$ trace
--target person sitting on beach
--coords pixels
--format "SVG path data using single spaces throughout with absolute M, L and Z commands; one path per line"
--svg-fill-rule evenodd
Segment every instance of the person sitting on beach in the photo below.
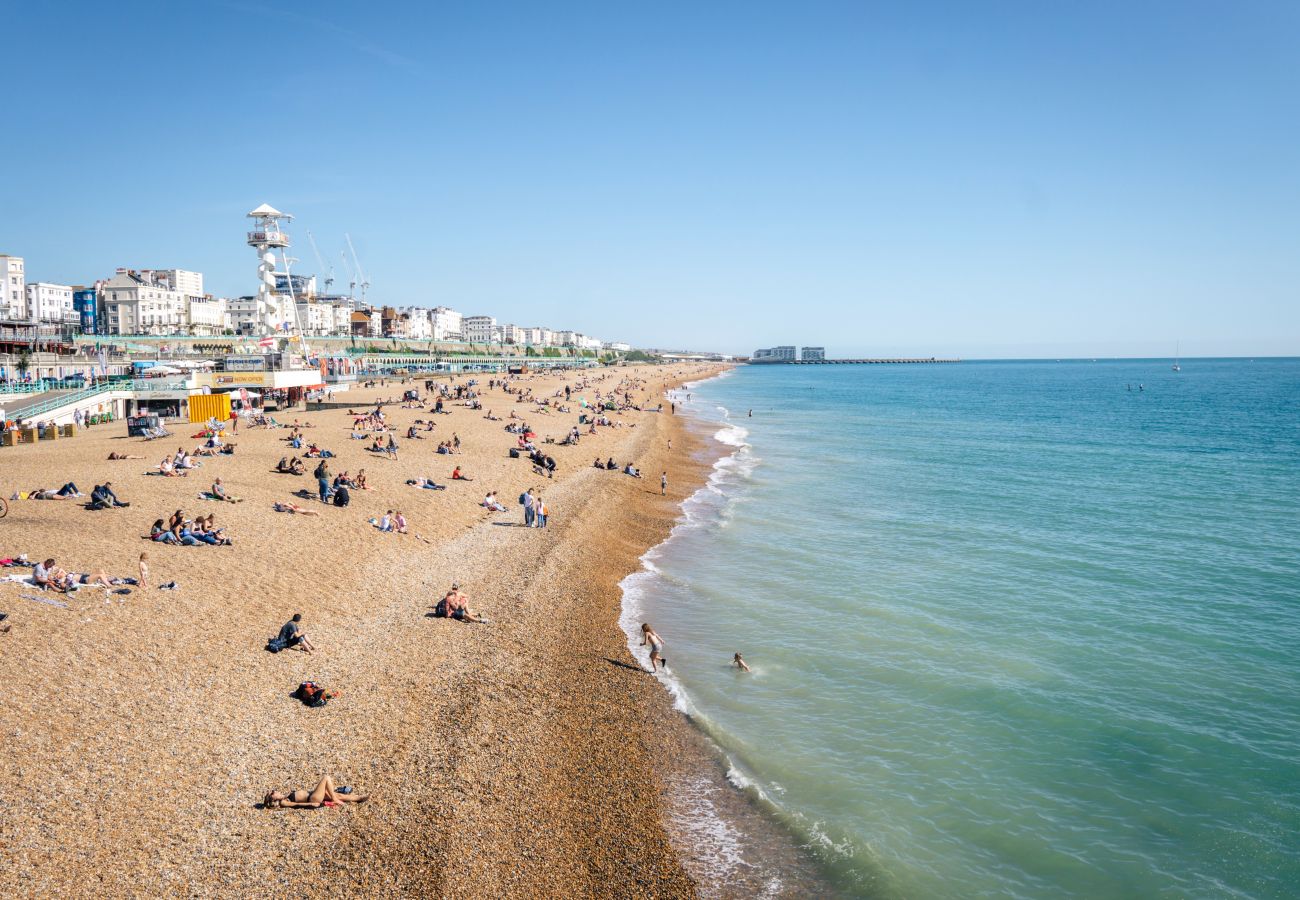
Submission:
M 416 429 L 414 425 L 408 427 L 406 437 L 410 439 L 423 439 L 422 435 L 418 434 Z
M 624 474 L 640 479 L 642 476 L 640 472 L 629 462 L 624 469 Z
M 740 653 L 736 652 L 733 657 L 733 664 L 739 669 L 745 672 L 749 672 L 752 670 L 743 659 Z
M 393 531 L 392 516 L 393 511 L 389 510 L 378 520 L 369 520 L 382 532 L 389 532 Z
M 353 794 L 349 787 L 336 787 L 331 776 L 324 776 L 313 790 L 309 792 L 301 789 L 284 792 L 270 791 L 264 797 L 262 806 L 266 809 L 297 808 L 313 809 L 345 803 L 361 803 L 367 801 L 369 796 Z
M 49 558 L 38 564 L 33 568 L 32 583 L 43 590 L 54 590 L 62 593 L 65 589 L 62 583 L 61 572 L 58 568 L 54 558 Z
M 611 471 L 618 471 L 618 466 L 611 456 L 607 461 L 605 468 Z
M 481 505 L 493 512 L 507 512 L 506 507 L 500 503 L 497 497 L 496 491 L 490 491 L 485 497 Z
M 211 493 L 214 498 L 221 501 L 233 503 L 241 502 L 241 498 L 236 498 L 229 495 L 220 477 L 217 477 L 212 486 Z
M 348 506 L 350 502 L 350 489 L 345 485 L 340 485 L 333 491 L 332 500 L 334 506 L 340 508 Z
M 596 458 L 593 463 L 593 467 L 600 469 L 605 469 L 605 464 L 600 458 Z
M 664 644 L 663 640 L 652 628 L 649 623 L 643 623 L 641 627 L 643 638 L 641 646 L 649 645 L 650 653 L 650 661 L 652 665 L 652 672 L 658 672 L 658 665 L 662 664 L 665 670 L 667 669 L 666 661 L 662 655 Z
M 287 648 L 296 648 L 308 654 L 314 652 L 314 646 L 308 639 L 301 629 L 302 613 L 295 613 L 290 620 L 283 625 L 279 632 L 278 637 Z
M 459 583 L 453 583 L 451 590 L 443 597 L 435 607 L 435 617 L 442 617 L 455 619 L 461 621 L 486 624 L 488 619 L 468 608 L 466 596 L 461 593 Z
M 406 534 L 408 530 L 408 526 L 407 521 L 401 511 L 399 510 L 394 513 L 392 524 L 392 530 L 400 534 Z
M 360 469 L 355 479 L 353 486 L 357 489 L 364 490 L 368 490 L 370 489 L 367 483 L 366 469 Z
M 474 480 L 462 473 L 460 467 L 456 465 L 450 478 L 453 480 L 457 480 L 469 482 Z
M 113 451 L 108 455 L 107 459 L 111 461 L 122 460 L 135 460 L 142 459 L 145 457 L 142 456 L 123 454 Z
M 282 457 L 276 466 L 275 471 L 281 474 L 288 474 L 291 470 L 287 457 Z
M 290 502 L 282 503 L 277 501 L 272 504 L 275 512 L 286 512 L 293 514 L 316 516 L 320 515 L 319 511 L 315 510 L 311 510 Z
M 176 534 L 165 526 L 164 520 L 158 519 L 151 527 L 149 539 L 155 542 L 173 544 L 180 543 Z
M 130 507 L 129 503 L 120 501 L 112 490 L 111 482 L 106 482 L 102 485 L 96 485 L 91 493 L 89 509 L 98 510 L 112 508 L 121 508 Z
M 434 490 L 444 490 L 445 486 L 436 483 L 433 479 L 421 476 L 415 479 L 407 479 L 406 484 L 420 488 Z
M 176 470 L 172 458 L 169 456 L 163 458 L 158 467 L 160 474 L 166 477 L 188 476 L 188 472 L 181 472 Z
M 291 458 L 289 465 L 289 471 L 293 474 L 299 476 L 305 474 L 305 464 L 296 456 Z

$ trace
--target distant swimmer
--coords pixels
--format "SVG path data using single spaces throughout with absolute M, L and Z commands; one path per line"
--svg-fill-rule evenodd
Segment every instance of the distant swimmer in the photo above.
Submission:
M 1140 392 L 1144 392 L 1144 384 L 1139 384 L 1139 390 Z
M 746 672 L 751 672 L 750 668 L 744 660 L 739 652 L 735 652 L 733 659 L 733 662 L 737 668 Z
M 751 408 L 748 412 L 748 417 L 752 417 L 752 410 Z

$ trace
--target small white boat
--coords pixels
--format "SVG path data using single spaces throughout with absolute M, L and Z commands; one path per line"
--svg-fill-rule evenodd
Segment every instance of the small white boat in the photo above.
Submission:
M 1172 371 L 1176 372 L 1180 372 L 1181 368 L 1179 363 L 1180 353 L 1180 343 L 1176 345 L 1176 355 L 1175 360 L 1172 366 Z

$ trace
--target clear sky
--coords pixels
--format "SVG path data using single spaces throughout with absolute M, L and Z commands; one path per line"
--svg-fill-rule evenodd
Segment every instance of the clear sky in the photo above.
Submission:
M 30 280 L 88 283 L 120 266 L 197 268 L 212 292 L 234 296 L 256 290 L 256 254 L 243 243 L 244 213 L 264 201 L 294 214 L 296 272 L 317 269 L 305 232 L 310 229 L 347 289 L 339 254 L 350 231 L 376 302 L 450 307 L 652 346 L 748 351 L 775 343 L 825 344 L 832 354 L 955 354 L 965 356 L 1168 355 L 1180 339 L 1184 355 L 1300 354 L 1300 4 L 1293 2 L 866 2 L 562 3 L 232 2 L 0 3 L 0 79 L 6 104 L 0 131 L 0 251 L 26 256 Z

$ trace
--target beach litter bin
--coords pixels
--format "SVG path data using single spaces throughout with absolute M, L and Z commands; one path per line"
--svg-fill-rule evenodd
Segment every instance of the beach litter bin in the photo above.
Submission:
M 37 440 L 37 430 L 33 427 L 28 427 L 20 428 L 18 432 L 20 442 L 27 443 L 35 443 Z
M 53 440 L 57 439 L 59 435 L 57 426 L 51 424 L 42 426 L 39 430 L 39 440 Z
M 75 437 L 76 433 L 76 424 L 66 424 L 59 426 L 59 436 L 61 437 L 68 438 Z
M 17 431 L 7 429 L 0 433 L 0 446 L 15 446 L 19 440 L 19 436 Z

